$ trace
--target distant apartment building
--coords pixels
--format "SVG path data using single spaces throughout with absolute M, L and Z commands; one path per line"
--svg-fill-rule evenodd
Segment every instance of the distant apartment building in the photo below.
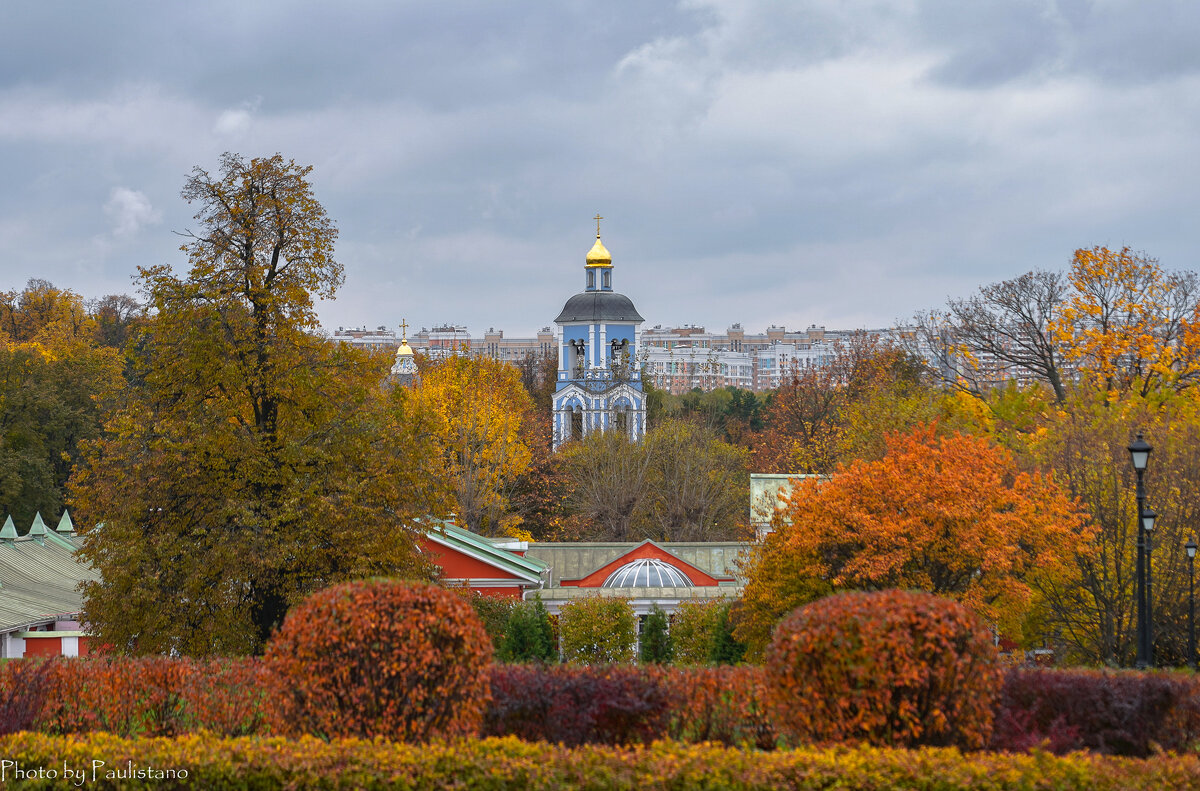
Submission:
M 643 332 L 646 378 L 659 388 L 678 395 L 694 389 L 709 390 L 730 386 L 761 392 L 778 388 L 796 367 L 822 367 L 829 362 L 839 343 L 847 342 L 859 330 L 828 330 L 824 327 L 813 325 L 802 331 L 790 331 L 783 327 L 772 325 L 761 333 L 747 333 L 740 324 L 734 324 L 723 333 L 710 333 L 703 327 L 692 325 L 670 328 L 658 325 Z M 865 331 L 885 338 L 896 335 L 895 329 Z
M 643 330 L 640 357 L 646 379 L 658 388 L 678 395 L 696 389 L 707 391 L 729 386 L 760 392 L 778 388 L 796 367 L 824 367 L 832 357 L 839 343 L 847 343 L 859 330 L 831 330 L 814 325 L 804 330 L 790 331 L 774 324 L 761 333 L 747 333 L 739 323 L 720 333 L 709 332 L 702 326 L 665 327 L 658 325 Z M 456 354 L 514 362 L 522 361 L 529 355 L 556 355 L 559 343 L 555 329 L 545 326 L 532 337 L 505 337 L 504 332 L 490 327 L 481 337 L 472 337 L 466 325 L 450 324 L 426 328 L 407 336 L 413 351 L 436 359 Z M 373 330 L 339 327 L 331 338 L 360 348 L 395 351 L 401 342 L 396 333 L 381 326 Z M 893 329 L 865 330 L 866 333 L 902 340 L 903 331 Z
M 414 351 L 432 358 L 442 358 L 457 354 L 517 362 L 532 354 L 554 355 L 556 348 L 556 333 L 549 327 L 544 327 L 533 337 L 505 337 L 503 331 L 490 328 L 479 338 L 472 337 L 466 325 L 444 325 L 425 328 L 408 336 L 408 343 Z M 339 327 L 331 337 L 334 342 L 344 342 L 357 348 L 394 351 L 400 346 L 401 339 L 395 332 L 382 327 L 374 329 Z

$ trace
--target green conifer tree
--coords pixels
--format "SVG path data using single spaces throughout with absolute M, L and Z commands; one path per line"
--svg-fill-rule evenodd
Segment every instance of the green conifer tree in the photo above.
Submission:
M 643 626 L 640 645 L 641 661 L 647 664 L 666 664 L 671 662 L 673 657 L 673 648 L 672 639 L 669 629 L 667 613 L 655 605 L 645 620 Z
M 498 658 L 505 662 L 546 662 L 553 661 L 557 655 L 552 626 L 546 608 L 540 599 L 536 599 L 532 602 L 523 602 L 512 608 L 499 649 Z

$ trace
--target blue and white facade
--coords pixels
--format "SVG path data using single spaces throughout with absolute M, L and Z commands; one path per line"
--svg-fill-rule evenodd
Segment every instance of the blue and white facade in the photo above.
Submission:
M 628 435 L 631 441 L 638 441 L 646 431 L 646 402 L 640 375 L 639 358 L 642 319 L 629 298 L 612 290 L 612 259 L 597 235 L 595 244 L 587 256 L 585 267 L 585 290 L 569 299 L 555 322 L 558 348 L 558 372 L 554 403 L 554 448 L 572 439 L 580 439 L 594 431 L 618 430 Z

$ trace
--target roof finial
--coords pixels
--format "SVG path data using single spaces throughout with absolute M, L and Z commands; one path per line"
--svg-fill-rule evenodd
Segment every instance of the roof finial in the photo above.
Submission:
M 408 325 L 407 326 L 406 320 L 402 319 L 401 325 L 402 333 L 402 340 L 406 342 L 406 333 Z
M 597 226 L 596 235 L 598 240 L 600 237 L 600 220 L 604 219 L 598 212 L 594 219 L 596 220 Z

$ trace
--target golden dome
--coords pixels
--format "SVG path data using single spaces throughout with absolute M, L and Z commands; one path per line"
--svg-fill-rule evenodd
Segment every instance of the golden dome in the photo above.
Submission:
M 405 339 L 402 342 L 398 348 L 397 353 L 397 357 L 406 356 L 404 357 L 409 357 L 413 356 L 414 352 Z
M 604 267 L 611 266 L 611 256 L 609 252 L 602 243 L 599 235 L 597 235 L 595 243 L 587 255 L 586 260 L 586 265 L 590 267 Z

